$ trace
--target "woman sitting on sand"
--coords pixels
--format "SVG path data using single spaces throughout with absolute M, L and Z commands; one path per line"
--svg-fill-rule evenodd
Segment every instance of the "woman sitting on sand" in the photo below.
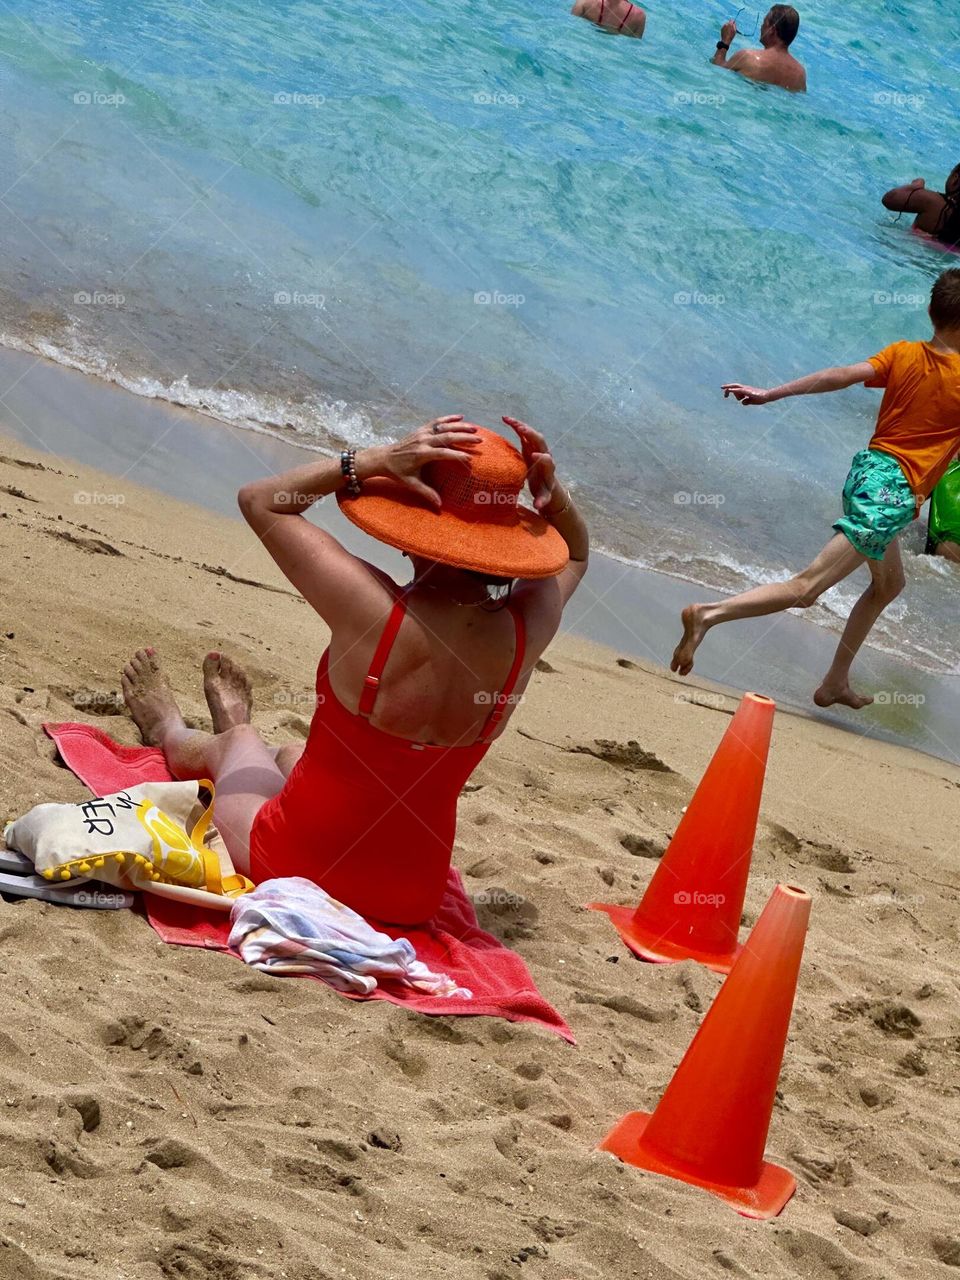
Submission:
M 924 178 L 915 178 L 912 183 L 892 189 L 882 197 L 883 206 L 892 211 L 912 213 L 916 215 L 912 230 L 926 235 L 938 241 L 945 247 L 954 248 L 960 247 L 960 164 L 949 174 L 943 194 L 926 188 Z
M 603 30 L 618 34 L 642 38 L 645 29 L 646 15 L 643 9 L 627 0 L 576 0 L 571 11 L 573 15 L 585 18 Z
M 567 490 L 556 481 L 554 463 L 543 436 L 517 420 L 503 419 L 520 436 L 522 454 L 502 437 L 454 417 L 438 418 L 397 444 L 354 451 L 247 485 L 238 494 L 243 514 L 281 570 L 330 628 L 331 640 L 319 663 L 313 723 L 306 743 L 270 749 L 250 723 L 251 691 L 244 673 L 220 653 L 209 653 L 203 664 L 205 694 L 213 716 L 213 735 L 187 728 L 153 649 L 140 650 L 123 669 L 122 691 L 145 742 L 162 747 L 172 774 L 180 778 L 210 777 L 216 785 L 216 820 L 237 870 L 258 881 L 278 876 L 304 875 L 365 916 L 384 922 L 419 923 L 435 914 L 447 885 L 460 791 L 521 698 L 534 665 L 557 631 L 562 613 L 587 568 L 588 534 Z M 401 588 L 387 574 L 347 551 L 334 536 L 303 518 L 313 503 L 334 492 L 350 521 L 411 557 L 414 579 Z M 535 512 L 517 504 L 525 481 L 533 494 Z

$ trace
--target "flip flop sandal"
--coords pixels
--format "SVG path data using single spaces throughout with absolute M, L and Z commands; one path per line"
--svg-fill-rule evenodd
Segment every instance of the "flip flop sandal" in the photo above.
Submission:
M 27 856 L 15 850 L 0 847 L 0 873 L 5 873 L 19 875 L 32 875 L 34 871 L 33 864 Z
M 84 908 L 113 910 L 132 907 L 135 900 L 135 895 L 111 885 L 95 881 L 65 883 L 61 886 L 52 884 L 40 876 L 27 874 L 7 874 L 0 872 L 0 896 L 18 898 L 33 898 L 62 905 Z

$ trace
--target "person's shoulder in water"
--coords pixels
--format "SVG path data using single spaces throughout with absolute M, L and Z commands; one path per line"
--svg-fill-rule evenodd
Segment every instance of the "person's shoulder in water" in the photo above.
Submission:
M 913 229 L 933 237 L 949 246 L 960 246 L 960 164 L 949 175 L 943 193 L 927 188 L 924 178 L 916 178 L 911 183 L 896 187 L 885 193 L 882 199 L 883 206 L 892 211 L 915 215 Z
M 571 11 L 573 15 L 584 18 L 605 31 L 641 38 L 645 32 L 646 13 L 640 6 L 627 0 L 576 0 Z
M 793 92 L 805 92 L 807 87 L 805 67 L 790 53 L 789 48 L 799 31 L 800 19 L 797 10 L 788 5 L 779 4 L 773 6 L 764 18 L 760 32 L 761 49 L 741 49 L 729 57 L 721 44 L 713 61 L 758 82 L 776 85 Z M 736 34 L 735 23 L 726 23 L 722 32 L 722 43 L 729 45 Z

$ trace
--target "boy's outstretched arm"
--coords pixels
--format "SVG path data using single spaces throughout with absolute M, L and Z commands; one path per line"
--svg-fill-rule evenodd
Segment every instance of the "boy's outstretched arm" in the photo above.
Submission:
M 860 383 L 869 381 L 877 376 L 877 369 L 870 361 L 864 361 L 851 365 L 828 368 L 773 388 L 763 389 L 735 383 L 721 385 L 725 398 L 732 394 L 742 405 L 762 405 L 792 396 L 835 391 Z

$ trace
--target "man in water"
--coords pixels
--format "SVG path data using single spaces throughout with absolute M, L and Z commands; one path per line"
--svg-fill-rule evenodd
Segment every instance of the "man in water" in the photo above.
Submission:
M 759 82 L 777 85 L 793 92 L 805 92 L 807 87 L 805 68 L 789 53 L 789 47 L 797 34 L 800 22 L 799 15 L 791 5 L 777 4 L 770 9 L 761 26 L 760 39 L 763 48 L 740 50 L 731 57 L 727 56 L 733 41 L 738 33 L 734 19 L 723 25 L 713 60 L 714 64 L 739 73 L 748 78 Z

